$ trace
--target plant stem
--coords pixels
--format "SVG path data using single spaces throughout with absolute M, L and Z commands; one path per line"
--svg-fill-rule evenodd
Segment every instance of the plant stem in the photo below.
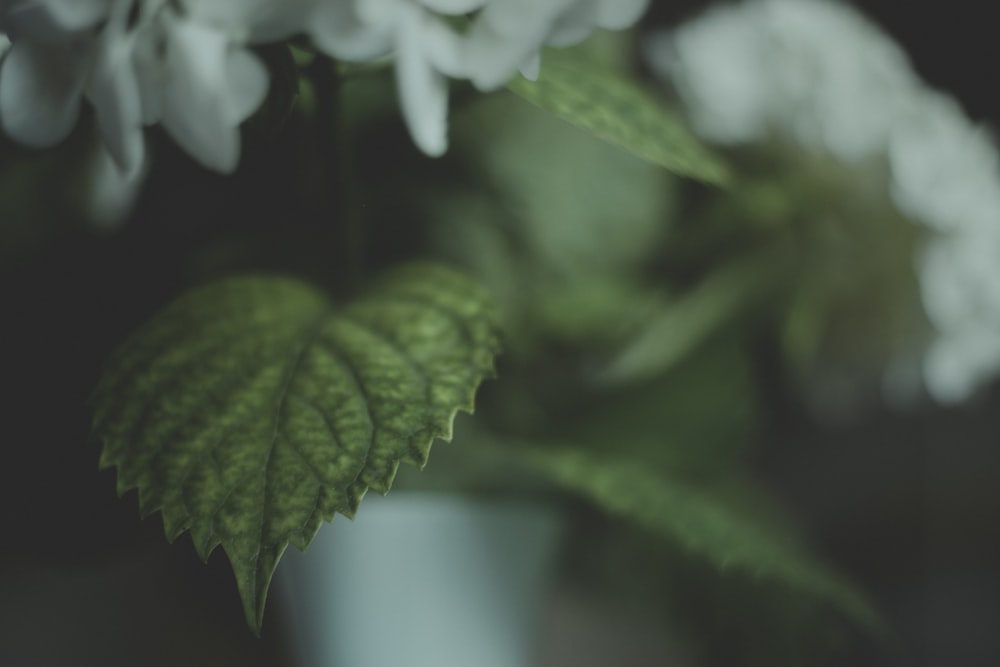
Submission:
M 343 113 L 343 81 L 338 72 L 336 62 L 319 54 L 307 68 L 307 74 L 314 85 L 316 98 L 316 116 L 314 120 L 321 180 L 318 213 L 321 224 L 333 226 L 332 241 L 337 247 L 333 249 L 335 289 L 339 297 L 355 293 L 363 281 L 364 253 L 363 217 L 357 199 L 359 188 L 355 166 L 356 148 Z

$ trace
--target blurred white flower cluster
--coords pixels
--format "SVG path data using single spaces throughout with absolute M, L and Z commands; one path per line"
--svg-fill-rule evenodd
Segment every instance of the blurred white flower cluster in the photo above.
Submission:
M 905 55 L 889 37 L 847 5 L 825 0 L 750 0 L 741 4 L 717 7 L 673 32 L 656 33 L 647 43 L 647 56 L 654 70 L 672 82 L 684 100 L 696 129 L 707 139 L 726 145 L 757 143 L 776 137 L 793 140 L 806 149 L 826 152 L 847 165 L 874 159 L 888 163 L 892 201 L 904 216 L 928 230 L 915 264 L 924 310 L 937 332 L 922 362 L 923 381 L 930 394 L 941 403 L 959 403 L 1000 373 L 1000 173 L 997 150 L 988 131 L 974 125 L 951 98 L 926 88 L 912 70 Z
M 772 132 L 789 135 L 808 147 L 825 149 L 844 161 L 860 160 L 883 152 L 900 108 L 919 86 L 903 51 L 873 25 L 846 5 L 818 0 L 755 0 L 741 4 L 718 6 L 673 33 L 657 33 L 648 41 L 650 61 L 657 71 L 673 80 L 689 108 L 697 130 L 708 139 L 728 144 L 759 141 Z
M 971 124 L 954 100 L 927 91 L 899 119 L 889 147 L 893 199 L 901 211 L 934 232 L 924 247 L 917 263 L 925 311 L 938 332 L 925 360 L 925 374 L 934 397 L 950 403 L 962 400 L 982 385 L 1000 375 L 1000 171 L 996 146 L 987 129 Z
M 298 35 L 308 36 L 317 49 L 337 59 L 364 62 L 395 54 L 398 86 L 405 120 L 417 145 L 429 155 L 441 155 L 447 147 L 447 78 L 469 79 L 482 91 L 499 87 L 519 69 L 530 77 L 538 72 L 540 48 L 545 45 L 566 45 L 582 40 L 597 27 L 624 28 L 637 20 L 649 0 L 0 0 L 0 122 L 8 135 L 25 144 L 42 147 L 58 143 L 72 131 L 84 100 L 92 106 L 107 149 L 125 179 L 134 179 L 145 163 L 143 127 L 158 123 L 201 164 L 221 172 L 231 172 L 239 161 L 239 125 L 261 105 L 269 86 L 268 71 L 249 47 Z M 447 18 L 467 15 L 470 25 L 459 31 Z

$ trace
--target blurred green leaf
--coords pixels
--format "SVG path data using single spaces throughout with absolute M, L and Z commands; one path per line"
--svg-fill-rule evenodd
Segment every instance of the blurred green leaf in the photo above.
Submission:
M 640 462 L 671 474 L 701 477 L 732 469 L 741 463 L 759 423 L 758 386 L 750 356 L 743 341 L 734 335 L 688 356 L 668 373 L 649 382 L 613 387 L 591 392 L 575 408 L 577 416 L 565 420 L 549 433 L 558 442 L 571 442 L 592 452 Z
M 511 94 L 488 96 L 453 117 L 452 132 L 456 147 L 471 158 L 470 170 L 482 175 L 479 200 L 488 200 L 488 211 L 445 210 L 434 218 L 452 217 L 456 226 L 482 222 L 503 226 L 519 245 L 518 251 L 553 274 L 590 277 L 597 273 L 630 273 L 661 244 L 670 226 L 678 181 L 662 170 L 603 141 L 587 135 L 538 108 L 524 103 Z M 441 207 L 439 197 L 428 203 L 436 214 Z M 466 191 L 462 204 L 465 209 L 473 208 Z
M 654 470 L 639 462 L 606 454 L 599 454 L 568 446 L 553 447 L 537 446 L 521 448 L 524 459 L 559 485 L 586 498 L 613 515 L 632 521 L 649 531 L 680 545 L 691 554 L 706 559 L 720 569 L 741 572 L 761 581 L 765 580 L 833 604 L 864 625 L 875 630 L 880 629 L 881 621 L 864 596 L 845 580 L 814 559 L 799 543 L 792 531 L 759 490 L 739 477 L 722 477 L 712 483 L 695 483 Z
M 533 82 L 518 77 L 508 85 L 509 89 L 527 100 L 588 132 L 679 175 L 718 185 L 724 185 L 730 177 L 726 165 L 686 128 L 683 122 L 634 82 L 568 55 L 547 51 L 538 81 Z
M 536 326 L 550 339 L 593 349 L 596 345 L 619 342 L 642 326 L 651 315 L 655 314 L 662 301 L 661 295 L 614 276 L 591 276 L 540 284 L 535 300 L 529 306 L 529 316 Z
M 431 224 L 431 242 L 436 251 L 466 266 L 480 277 L 499 299 L 511 353 L 530 351 L 539 341 L 552 340 L 578 345 L 619 343 L 663 303 L 659 291 L 646 285 L 640 274 L 664 244 L 672 225 L 678 180 L 661 169 L 585 133 L 508 93 L 480 99 L 453 116 L 452 134 L 456 151 L 465 157 L 474 180 L 470 187 L 424 197 L 423 207 Z
M 368 488 L 388 492 L 400 462 L 424 466 L 433 438 L 450 439 L 457 410 L 472 411 L 476 386 L 492 373 L 498 343 L 495 319 L 488 299 L 476 283 L 461 273 L 438 265 L 415 264 L 392 271 L 355 302 L 335 308 L 320 291 L 298 280 L 273 276 L 235 277 L 189 292 L 160 312 L 115 352 L 95 393 L 94 433 L 104 442 L 101 467 L 117 467 L 119 493 L 137 487 L 142 515 L 162 510 L 165 532 L 171 542 L 188 529 L 203 560 L 221 543 L 233 566 L 249 624 L 259 631 L 268 587 L 275 567 L 288 543 L 304 550 L 321 524 L 338 512 L 352 517 Z
M 730 325 L 743 314 L 753 312 L 774 289 L 781 289 L 795 260 L 788 247 L 780 243 L 773 246 L 766 246 L 718 267 L 692 288 L 661 308 L 627 346 L 601 371 L 600 378 L 610 384 L 648 379 L 668 371 L 708 339 Z

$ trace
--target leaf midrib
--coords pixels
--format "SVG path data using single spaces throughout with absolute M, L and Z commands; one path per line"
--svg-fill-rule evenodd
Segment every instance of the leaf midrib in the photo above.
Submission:
M 257 569 L 263 543 L 263 538 L 266 510 L 268 503 L 270 480 L 269 470 L 271 458 L 276 447 L 282 416 L 285 410 L 290 388 L 301 366 L 305 353 L 315 341 L 324 325 L 330 317 L 329 312 L 325 312 L 313 319 L 306 331 L 303 342 L 296 349 L 293 360 L 289 366 L 282 385 L 274 413 L 272 433 L 265 457 L 261 467 L 262 481 L 262 488 L 256 544 L 256 550 L 251 560 L 255 573 Z M 257 598 L 257 581 L 255 576 L 252 581 L 253 591 L 253 596 Z

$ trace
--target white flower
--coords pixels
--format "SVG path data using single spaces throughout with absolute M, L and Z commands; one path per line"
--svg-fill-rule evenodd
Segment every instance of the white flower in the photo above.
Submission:
M 763 138 L 768 132 L 780 133 L 810 147 L 826 149 L 844 161 L 858 161 L 884 152 L 898 110 L 918 86 L 904 53 L 887 37 L 847 5 L 819 0 L 759 0 L 714 9 L 673 33 L 654 34 L 647 44 L 647 56 L 654 69 L 674 82 L 691 111 L 693 122 L 704 136 L 723 143 L 741 143 Z
M 930 321 L 941 332 L 957 331 L 982 326 L 1000 331 L 1000 218 L 996 218 L 994 226 L 967 234 L 952 234 L 932 236 L 917 258 L 917 269 L 920 277 L 924 307 Z M 996 353 L 1000 359 L 1000 348 Z
M 540 50 L 545 45 L 568 46 L 582 41 L 597 28 L 624 29 L 635 23 L 648 6 L 648 0 L 489 0 L 482 11 L 475 18 L 467 36 L 465 51 L 470 80 L 481 90 L 492 90 L 502 85 L 519 69 L 529 79 L 537 78 L 540 65 Z
M 954 403 L 966 400 L 1000 373 L 1000 174 L 997 149 L 984 129 L 971 124 L 953 100 L 928 91 L 911 111 L 899 120 L 890 151 L 893 200 L 910 218 L 927 226 L 930 232 L 915 264 L 924 308 L 937 333 L 924 362 L 924 380 L 930 394 L 941 403 Z
M 95 26 L 107 13 L 111 0 L 4 0 L 0 5 L 0 29 L 19 28 L 38 31 L 45 30 L 56 32 L 67 29 L 74 30 Z
M 723 8 L 718 6 L 695 20 L 683 25 L 676 33 L 661 32 L 651 35 L 645 42 L 646 57 L 655 72 L 674 83 L 690 111 L 689 115 L 699 133 L 711 140 L 726 144 L 736 144 L 762 139 L 767 133 L 771 103 L 771 93 L 764 65 L 765 38 L 755 17 L 745 5 Z
M 108 230 L 115 228 L 133 209 L 141 190 L 142 176 L 132 177 L 123 173 L 104 146 L 98 145 L 93 153 L 86 172 L 87 186 L 85 193 L 84 210 L 89 219 L 97 228 Z
M 30 146 L 45 147 L 59 142 L 70 132 L 76 120 L 93 50 L 93 38 L 81 31 L 97 21 L 103 3 L 86 1 L 76 5 L 55 0 L 45 1 L 8 0 L 0 5 L 0 29 L 8 34 L 9 48 L 0 66 L 0 120 L 8 135 Z
M 934 331 L 922 361 L 923 384 L 932 397 L 943 404 L 965 400 L 1000 373 L 1000 157 L 988 131 L 971 123 L 954 100 L 924 87 L 909 67 L 903 52 L 874 26 L 845 5 L 816 0 L 752 0 L 739 5 L 715 9 L 672 33 L 660 33 L 647 43 L 647 55 L 654 69 L 675 83 L 699 133 L 723 144 L 763 142 L 778 134 L 810 150 L 824 150 L 848 164 L 871 157 L 889 163 L 888 194 L 898 210 L 928 231 L 914 264 L 923 310 Z M 904 345 L 898 359 L 913 359 L 911 350 Z
M 338 2 L 320 3 L 309 31 L 318 46 L 332 56 L 347 60 L 369 60 L 393 52 L 396 56 L 397 85 L 404 118 L 416 144 L 428 155 L 439 156 L 445 152 L 447 144 L 448 77 L 461 78 L 465 72 L 460 46 L 462 38 L 442 21 L 440 14 L 457 15 L 477 10 L 485 0 L 355 0 L 349 4 Z
M 893 179 L 893 195 L 896 203 L 902 211 L 930 227 L 942 231 L 952 231 L 978 224 L 996 225 L 1000 219 L 1000 166 L 996 149 L 987 128 L 971 124 L 955 100 L 938 93 L 924 91 L 895 121 L 889 153 Z
M 934 91 L 922 91 L 896 121 L 889 149 L 893 199 L 900 210 L 932 231 L 916 263 L 924 307 L 938 334 L 925 359 L 924 374 L 928 390 L 939 402 L 952 403 L 967 399 L 1000 372 L 1000 156 L 988 130 L 969 121 L 955 101 Z
M 649 0 L 233 0 L 0 0 L 0 31 L 13 43 L 0 68 L 0 122 L 9 135 L 30 145 L 47 146 L 59 142 L 73 129 L 83 99 L 92 103 L 109 151 L 125 173 L 137 173 L 144 158 L 142 127 L 159 122 L 193 157 L 209 168 L 225 172 L 235 169 L 239 148 L 238 126 L 262 102 L 268 83 L 266 70 L 245 47 L 306 33 L 321 51 L 338 59 L 364 62 L 395 53 L 399 96 L 404 118 L 416 144 L 428 155 L 441 155 L 447 148 L 448 78 L 469 79 L 482 89 L 495 89 L 520 69 L 530 76 L 537 76 L 540 48 L 546 44 L 563 46 L 582 40 L 597 27 L 620 29 L 636 22 Z M 471 15 L 469 31 L 457 32 L 444 18 Z
M 248 50 L 234 46 L 223 31 L 197 21 L 197 15 L 165 11 L 145 29 L 149 31 L 136 47 L 133 60 L 141 90 L 143 119 L 146 124 L 159 122 L 184 149 L 206 166 L 219 172 L 229 172 L 236 168 L 239 156 L 239 125 L 257 109 L 265 97 L 269 81 L 267 70 Z
M 940 336 L 932 342 L 924 362 L 924 377 L 933 398 L 942 404 L 957 404 L 967 400 L 982 386 L 995 379 L 1000 371 L 1000 356 L 997 352 L 1000 347 L 1000 332 L 984 328 L 974 328 L 964 331 Z
M 391 53 L 396 55 L 397 85 L 404 118 L 416 144 L 428 155 L 439 156 L 447 149 L 448 78 L 469 79 L 483 91 L 499 87 L 520 69 L 537 77 L 539 49 L 546 43 L 564 46 L 584 39 L 595 27 L 624 28 L 636 21 L 649 0 L 352 0 L 348 2 L 319 2 L 306 29 L 318 46 L 328 54 L 346 60 L 367 60 Z M 445 16 L 451 17 L 475 13 L 469 30 L 460 35 L 441 19 Z
M 412 4 L 401 10 L 396 36 L 397 62 L 397 84 L 404 117 L 415 142 L 427 155 L 440 156 L 447 148 L 448 86 L 446 76 L 459 77 L 463 74 L 457 36 L 431 15 Z
M 83 97 L 91 101 L 109 153 L 127 176 L 139 175 L 145 156 L 142 126 L 159 123 L 198 161 L 216 171 L 233 171 L 239 159 L 239 125 L 261 104 L 269 79 L 265 67 L 234 38 L 252 34 L 257 26 L 248 24 L 250 2 L 242 5 L 231 0 L 205 0 L 190 5 L 174 0 L 9 0 L 0 7 L 0 25 L 11 38 L 12 45 L 0 68 L 0 121 L 8 135 L 29 145 L 46 146 L 60 142 L 73 129 Z M 235 9 L 229 22 L 223 21 L 226 7 Z

